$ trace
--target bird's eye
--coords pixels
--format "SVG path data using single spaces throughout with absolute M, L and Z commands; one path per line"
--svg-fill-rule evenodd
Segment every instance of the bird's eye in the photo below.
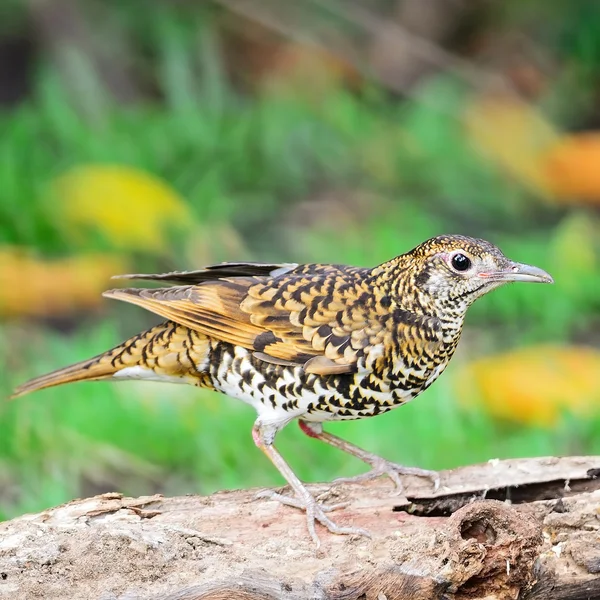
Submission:
M 451 264 L 453 268 L 457 271 L 462 272 L 466 271 L 471 268 L 472 264 L 471 260 L 464 254 L 458 253 L 453 256 L 451 260 Z

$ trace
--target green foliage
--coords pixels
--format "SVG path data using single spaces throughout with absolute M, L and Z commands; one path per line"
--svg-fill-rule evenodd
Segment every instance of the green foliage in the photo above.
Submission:
M 283 484 L 278 474 L 254 446 L 250 434 L 254 411 L 234 399 L 184 386 L 151 383 L 125 382 L 121 383 L 85 383 L 51 389 L 0 406 L 0 481 L 5 481 L 0 495 L 1 517 L 7 518 L 26 511 L 35 511 L 87 493 L 117 489 L 127 494 L 159 492 L 168 494 L 209 493 L 218 489 Z M 600 422 L 569 419 L 555 430 L 502 426 L 484 413 L 460 408 L 453 381 L 454 366 L 449 367 L 449 373 L 413 403 L 385 415 L 364 421 L 330 424 L 327 428 L 393 460 L 427 468 L 445 468 L 501 457 L 600 452 Z M 19 349 L 25 364 L 0 378 L 0 395 L 4 396 L 26 376 L 58 366 L 55 357 L 60 356 L 60 364 L 73 362 L 108 347 L 115 339 L 114 327 L 94 326 L 67 338 L 48 333 L 33 347 Z M 303 435 L 297 427 L 290 426 L 279 435 L 278 447 L 305 481 L 324 481 L 361 472 L 365 466 L 354 459 Z M 2 335 L 1 362 L 7 365 L 10 335 Z
M 128 106 L 115 103 L 81 56 L 70 57 L 67 75 L 46 64 L 38 64 L 32 96 L 10 111 L 0 112 L 0 243 L 31 247 L 44 256 L 68 255 L 75 250 L 65 236 L 49 190 L 50 183 L 74 165 L 90 163 L 127 164 L 159 175 L 188 200 L 199 222 L 208 229 L 226 222 L 240 232 L 250 251 L 239 260 L 318 261 L 376 264 L 412 247 L 425 238 L 443 232 L 472 234 L 497 242 L 513 259 L 538 265 L 556 276 L 556 286 L 513 286 L 494 293 L 474 306 L 468 319 L 478 343 L 489 351 L 547 340 L 571 340 L 598 323 L 600 279 L 599 264 L 565 254 L 565 238 L 588 243 L 598 222 L 585 213 L 593 231 L 581 236 L 571 213 L 548 207 L 499 174 L 468 145 L 459 116 L 467 98 L 465 88 L 443 72 L 421 89 L 418 100 L 391 99 L 376 88 L 357 94 L 338 87 L 316 101 L 301 95 L 241 94 L 224 73 L 212 6 L 191 10 L 180 4 L 113 1 L 107 3 L 118 27 L 128 31 L 155 98 Z M 250 440 L 253 411 L 238 401 L 184 387 L 129 382 L 80 384 L 46 391 L 11 403 L 0 402 L 0 519 L 35 510 L 89 493 L 113 489 L 132 494 L 160 491 L 167 493 L 208 492 L 221 488 L 280 484 L 282 480 Z M 461 409 L 453 385 L 453 367 L 416 402 L 375 419 L 330 425 L 331 430 L 391 459 L 427 468 L 442 468 L 500 457 L 572 453 L 600 453 L 600 421 L 567 418 L 555 431 L 500 425 L 482 411 L 475 414 Z M 103 325 L 84 321 L 68 337 L 38 323 L 26 328 L 5 323 L 0 332 L 0 399 L 22 380 L 105 350 L 147 323 L 136 312 L 125 327 L 123 316 L 103 317 Z M 364 466 L 289 427 L 281 433 L 278 446 L 303 479 L 314 481 L 359 473 Z M 580 69 L 558 83 L 561 99 L 549 95 L 549 103 L 566 122 L 576 121 L 570 103 L 572 82 L 584 80 L 598 62 L 598 20 L 578 18 L 566 11 L 577 27 L 570 39 L 563 30 L 553 33 L 574 58 L 580 57 Z M 319 214 L 309 228 L 294 220 L 296 205 L 333 189 L 346 198 L 365 191 L 374 197 L 368 215 L 351 213 L 342 225 Z M 576 107 L 586 107 L 590 91 L 582 84 Z M 12 23 L 21 21 L 17 2 L 8 3 Z M 89 239 L 85 251 L 105 250 L 102 240 Z M 67 82 L 75 80 L 78 92 L 76 103 Z M 201 264 L 175 264 L 179 270 Z M 599 259 L 592 240 L 590 254 Z M 121 306 L 118 314 L 133 315 Z

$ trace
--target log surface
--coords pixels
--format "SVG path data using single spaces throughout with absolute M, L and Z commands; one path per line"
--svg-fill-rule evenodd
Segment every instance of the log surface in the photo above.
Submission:
M 322 546 L 317 552 L 307 535 L 304 513 L 272 501 L 256 498 L 256 490 L 222 492 L 209 496 L 127 498 L 115 493 L 80 500 L 0 524 L 0 598 L 20 599 L 183 600 L 437 600 L 516 600 L 600 599 L 600 456 L 495 461 L 443 472 L 440 489 L 434 494 L 428 481 L 406 477 L 406 497 L 393 496 L 391 482 L 384 478 L 367 483 L 330 486 L 314 485 L 309 489 L 328 503 L 348 502 L 348 506 L 333 513 L 337 523 L 367 528 L 374 538 L 333 535 L 319 527 Z

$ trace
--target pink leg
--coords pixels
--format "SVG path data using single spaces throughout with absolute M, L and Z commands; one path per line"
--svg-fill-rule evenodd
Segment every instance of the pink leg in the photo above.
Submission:
M 399 475 L 414 475 L 428 478 L 432 480 L 436 491 L 439 486 L 439 477 L 438 472 L 399 465 L 364 450 L 332 434 L 323 431 L 322 423 L 310 423 L 306 421 L 299 420 L 299 425 L 302 431 L 308 436 L 322 441 L 356 457 L 372 467 L 372 471 L 353 477 L 336 479 L 335 482 L 357 482 L 372 479 L 384 474 L 390 477 L 395 485 L 397 493 L 402 493 L 404 487 Z
M 285 461 L 272 444 L 275 432 L 269 429 L 263 430 L 259 424 L 255 424 L 252 434 L 255 445 L 267 456 L 285 479 L 293 490 L 295 497 L 290 497 L 271 491 L 262 492 L 260 496 L 276 500 L 284 504 L 305 510 L 306 514 L 308 531 L 317 548 L 321 545 L 315 527 L 315 521 L 321 522 L 330 532 L 338 534 L 352 534 L 370 537 L 369 533 L 363 529 L 351 527 L 341 527 L 327 517 L 325 513 L 343 506 L 339 505 L 326 507 L 319 504 Z

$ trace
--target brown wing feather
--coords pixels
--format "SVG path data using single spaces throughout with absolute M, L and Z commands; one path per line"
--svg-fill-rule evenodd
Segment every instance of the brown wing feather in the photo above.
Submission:
M 233 287 L 226 281 L 216 281 L 199 286 L 179 286 L 162 289 L 140 289 L 136 288 L 111 290 L 103 294 L 107 297 L 117 299 L 137 305 L 168 319 L 214 338 L 251 349 L 254 347 L 254 341 L 264 330 L 252 324 L 248 315 L 240 311 L 240 302 L 245 292 L 245 286 L 238 283 Z
M 358 359 L 372 347 L 382 343 L 385 331 L 381 320 L 374 318 L 372 307 L 367 307 L 365 301 L 370 295 L 356 269 L 345 271 L 338 267 L 319 267 L 308 273 L 283 273 L 278 277 L 236 277 L 203 282 L 199 285 L 179 286 L 162 289 L 123 289 L 106 292 L 106 296 L 138 305 L 171 320 L 214 338 L 253 350 L 256 357 L 267 362 L 289 365 L 303 365 L 308 372 L 323 374 L 351 372 L 356 370 Z

